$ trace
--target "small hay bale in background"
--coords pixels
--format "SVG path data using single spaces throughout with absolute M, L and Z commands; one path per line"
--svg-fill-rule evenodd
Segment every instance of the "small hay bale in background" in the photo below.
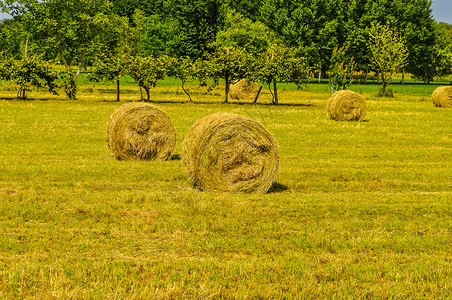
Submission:
M 246 79 L 242 79 L 235 83 L 230 85 L 229 94 L 232 99 L 241 100 L 254 100 L 259 91 L 259 87 L 257 83 L 250 81 Z
M 176 142 L 176 131 L 169 117 L 164 111 L 157 107 L 148 103 L 140 102 L 131 102 L 120 107 L 109 117 L 107 128 L 107 143 L 114 157 L 120 160 L 153 160 L 158 159 L 163 160 L 167 160 L 171 158 Z
M 358 94 L 354 92 L 347 90 L 341 90 L 336 92 L 332 95 L 328 101 L 327 106 L 327 112 L 329 117 L 334 120 L 341 121 L 361 121 L 365 118 L 367 111 L 366 103 L 364 99 Z
M 251 118 L 229 113 L 215 113 L 198 120 L 190 129 L 185 138 L 183 146 L 182 160 L 194 186 L 203 190 L 213 190 L 231 192 L 254 192 L 263 193 L 267 192 L 274 182 L 279 167 L 279 156 L 277 142 L 264 126 Z
M 442 86 L 435 89 L 432 95 L 433 104 L 437 107 L 452 108 L 452 86 Z

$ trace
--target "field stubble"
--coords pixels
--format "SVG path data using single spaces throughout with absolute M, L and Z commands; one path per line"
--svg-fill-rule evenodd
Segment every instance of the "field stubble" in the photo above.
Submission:
M 122 162 L 112 158 L 104 141 L 108 116 L 123 103 L 104 101 L 80 95 L 80 101 L 0 101 L 0 279 L 0 298 L 215 298 L 448 298 L 452 296 L 450 281 L 452 274 L 451 238 L 452 220 L 452 110 L 435 108 L 427 95 L 398 95 L 393 99 L 375 99 L 372 94 L 363 94 L 369 106 L 365 122 L 337 122 L 328 119 L 325 109 L 328 93 L 281 90 L 281 107 L 270 106 L 270 94 L 264 94 L 259 105 L 221 104 L 221 90 L 215 90 L 211 95 L 200 93 L 196 97 L 197 104 L 184 104 L 184 96 L 166 93 L 166 87 L 154 90 L 153 99 L 172 118 L 178 134 L 174 159 L 170 161 L 142 162 Z M 280 143 L 281 167 L 273 191 L 264 195 L 248 194 L 204 193 L 192 189 L 178 159 L 185 134 L 193 123 L 201 117 L 220 111 L 235 113 L 255 118 L 264 124 Z

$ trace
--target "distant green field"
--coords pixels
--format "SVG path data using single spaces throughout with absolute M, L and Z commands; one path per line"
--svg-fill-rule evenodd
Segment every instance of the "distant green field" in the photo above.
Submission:
M 452 110 L 433 107 L 430 95 L 436 85 L 394 85 L 396 98 L 375 98 L 376 89 L 358 86 L 369 107 L 365 122 L 338 122 L 327 119 L 325 107 L 329 94 L 326 84 L 310 84 L 303 92 L 281 85 L 280 106 L 268 105 L 272 96 L 265 90 L 257 105 L 241 102 L 222 104 L 221 86 L 209 93 L 194 86 L 190 87 L 196 104 L 185 104 L 186 97 L 173 81 L 152 90 L 151 99 L 171 116 L 178 133 L 175 155 L 180 155 L 185 134 L 194 122 L 207 114 L 223 111 L 245 115 L 261 121 L 275 137 L 280 145 L 280 170 L 274 190 L 266 194 L 232 194 L 196 191 L 190 186 L 180 160 L 149 162 L 126 162 L 113 159 L 105 144 L 106 121 L 115 109 L 127 101 L 139 100 L 139 92 L 133 85 L 127 86 L 121 102 L 114 102 L 114 93 L 99 93 L 99 89 L 114 89 L 114 85 L 106 86 L 85 84 L 80 87 L 79 100 L 69 101 L 43 93 L 30 93 L 31 101 L 14 101 L 14 91 L 0 91 L 0 111 L 0 299 L 207 299 L 211 298 L 266 299 L 365 298 L 452 299 Z

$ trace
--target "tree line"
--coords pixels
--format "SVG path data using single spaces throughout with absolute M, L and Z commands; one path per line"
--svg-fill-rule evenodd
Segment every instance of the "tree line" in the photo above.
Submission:
M 204 86 L 210 78 L 214 85 L 221 78 L 228 82 L 243 77 L 276 87 L 276 81 L 291 81 L 301 85 L 305 84 L 310 71 L 317 70 L 319 79 L 328 72 L 332 90 L 346 87 L 351 81 L 354 72 L 378 71 L 384 90 L 395 71 L 407 72 L 427 82 L 452 73 L 452 46 L 451 25 L 435 22 L 431 15 L 431 0 L 372 1 L 368 0 L 267 0 L 261 1 L 239 0 L 162 0 L 158 1 L 130 0 L 86 0 L 70 1 L 48 0 L 24 0 L 20 1 L 0 0 L 0 8 L 15 17 L 11 20 L 4 20 L 0 26 L 0 49 L 4 59 L 0 66 L 0 78 L 11 80 L 22 77 L 20 94 L 24 97 L 27 86 L 20 73 L 8 71 L 6 67 L 14 61 L 25 70 L 36 70 L 37 74 L 28 75 L 27 84 L 48 85 L 50 92 L 55 90 L 52 80 L 55 76 L 50 65 L 54 62 L 64 65 L 63 79 L 68 98 L 76 98 L 76 80 L 84 66 L 93 66 L 92 78 L 113 80 L 124 74 L 133 76 L 148 97 L 150 89 L 163 76 L 180 77 L 182 84 L 195 78 Z M 389 49 L 386 57 L 375 58 L 381 49 Z M 376 50 L 377 41 L 382 42 L 386 30 L 386 39 L 382 48 Z M 34 62 L 34 68 L 22 67 L 30 61 Z M 278 99 L 275 92 L 274 103 Z M 225 96 L 227 101 L 227 86 Z

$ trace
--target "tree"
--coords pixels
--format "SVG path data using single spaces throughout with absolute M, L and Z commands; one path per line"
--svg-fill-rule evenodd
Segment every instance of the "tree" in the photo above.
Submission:
M 12 56 L 6 51 L 8 50 L 3 50 L 5 51 L 0 52 L 0 80 L 4 80 L 9 81 L 12 77 L 12 73 L 15 67 L 14 64 L 14 60 Z
M 434 49 L 435 56 L 434 58 L 436 75 L 440 77 L 449 77 L 452 83 L 452 25 L 444 23 L 440 23 L 435 25 L 435 35 L 436 37 Z
M 110 30 L 107 14 L 111 9 L 111 3 L 107 0 L 83 0 L 71 1 L 49 0 L 38 1 L 32 0 L 21 0 L 17 6 L 16 1 L 7 0 L 2 2 L 9 8 L 8 12 L 22 21 L 26 26 L 32 35 L 32 39 L 39 43 L 40 47 L 45 51 L 58 55 L 65 66 L 66 72 L 65 78 L 66 82 L 66 93 L 69 99 L 76 99 L 76 80 L 80 73 L 84 64 L 86 57 L 96 49 L 98 44 L 102 44 L 102 34 Z M 71 66 L 73 62 L 78 66 L 75 72 Z
M 167 58 L 163 56 L 155 57 L 146 57 L 134 56 L 129 59 L 125 62 L 127 67 L 127 72 L 138 84 L 140 88 L 141 96 L 141 101 L 150 101 L 150 88 L 156 86 L 159 80 L 163 79 L 167 73 L 167 69 L 166 64 Z M 142 88 L 146 93 L 146 98 L 144 98 Z
M 26 30 L 21 22 L 14 20 L 8 19 L 4 20 L 2 24 L 0 24 L 0 51 L 8 50 L 8 54 L 9 53 L 14 56 L 22 56 L 25 50 L 24 48 L 27 40 L 29 39 L 30 35 Z
M 399 3 L 399 8 L 394 15 L 399 14 L 397 23 L 390 23 L 400 30 L 410 55 L 407 59 L 407 71 L 426 82 L 433 80 L 435 76 L 435 55 L 434 51 L 435 39 L 435 22 L 432 18 L 432 0 L 405 0 Z
M 174 41 L 177 31 L 173 20 L 165 19 L 158 15 L 152 15 L 145 17 L 142 12 L 137 10 L 133 17 L 135 23 L 140 30 L 141 42 L 142 40 L 140 53 L 142 56 L 159 55 L 173 55 L 178 52 L 175 48 Z
M 236 80 L 244 78 L 251 78 L 253 70 L 252 67 L 253 61 L 250 55 L 244 50 L 240 48 L 230 49 L 228 48 L 218 49 L 212 54 L 207 54 L 207 60 L 210 66 L 208 76 L 212 78 L 214 82 L 214 86 L 218 84 L 220 79 L 224 79 L 225 83 L 225 98 L 224 102 L 227 103 L 228 101 L 229 87 L 230 83 Z
M 96 82 L 105 81 L 111 82 L 116 81 L 117 85 L 117 101 L 120 101 L 120 88 L 119 79 L 127 73 L 127 63 L 129 59 L 129 55 L 122 52 L 116 54 L 106 51 L 99 54 L 94 62 L 92 67 L 91 72 L 88 76 L 89 79 Z
M 368 48 L 371 55 L 371 66 L 375 68 L 379 73 L 382 83 L 381 95 L 386 96 L 387 94 L 386 87 L 389 85 L 391 76 L 407 64 L 408 50 L 404 42 L 397 31 L 388 25 L 383 25 L 379 23 L 373 23 L 371 27 L 366 29 L 369 35 L 367 42 Z
M 193 101 L 189 92 L 185 87 L 185 83 L 193 80 L 198 79 L 201 85 L 206 85 L 206 77 L 207 75 L 205 67 L 205 63 L 202 59 L 198 59 L 194 61 L 188 57 L 181 57 L 177 58 L 171 57 L 167 57 L 167 75 L 177 78 L 181 80 L 181 87 L 184 92 L 188 97 L 191 104 Z
M 56 81 L 58 78 L 58 74 L 54 69 L 53 65 L 43 61 L 41 57 L 36 55 L 29 56 L 22 59 L 17 60 L 10 56 L 5 52 L 0 55 L 1 62 L 0 63 L 0 79 L 11 81 L 13 81 L 19 85 L 17 93 L 17 98 L 22 99 L 26 99 L 26 93 L 31 90 L 32 87 L 48 87 L 49 93 L 57 94 L 57 86 Z
M 329 76 L 329 82 L 331 89 L 332 93 L 339 90 L 344 90 L 348 88 L 351 84 L 353 77 L 353 73 L 356 67 L 356 63 L 353 56 L 347 55 L 347 51 L 349 48 L 349 44 L 341 47 L 340 48 L 338 44 L 333 50 L 331 60 L 331 64 L 329 68 L 330 71 Z
M 245 17 L 241 14 L 231 9 L 226 15 L 225 20 L 225 25 L 223 29 L 217 32 L 216 39 L 212 44 L 215 48 L 227 48 L 231 49 L 238 48 L 244 49 L 247 53 L 264 53 L 275 41 L 274 33 L 269 28 L 259 21 L 253 21 Z
M 215 40 L 217 31 L 223 27 L 224 12 L 223 11 L 222 0 L 167 0 L 165 3 L 165 17 L 171 20 L 175 27 L 175 33 L 172 45 L 173 52 L 170 54 L 178 57 L 187 56 L 193 59 L 203 57 L 206 53 L 215 51 L 209 45 Z
M 253 68 L 248 78 L 268 85 L 269 89 L 273 96 L 272 103 L 278 105 L 279 102 L 277 90 L 277 82 L 295 82 L 299 88 L 305 86 L 309 79 L 309 66 L 306 59 L 297 55 L 295 49 L 283 46 L 273 45 L 263 54 L 259 56 L 253 65 Z M 273 93 L 271 86 L 273 83 Z
M 113 12 L 121 16 L 127 16 L 131 20 L 133 20 L 133 16 L 136 12 L 137 9 L 143 12 L 145 16 L 156 15 L 162 16 L 166 15 L 164 1 L 165 0 L 112 0 L 113 4 Z
M 223 3 L 227 10 L 233 10 L 239 13 L 246 18 L 255 22 L 259 20 L 261 1 L 247 0 L 224 0 Z

